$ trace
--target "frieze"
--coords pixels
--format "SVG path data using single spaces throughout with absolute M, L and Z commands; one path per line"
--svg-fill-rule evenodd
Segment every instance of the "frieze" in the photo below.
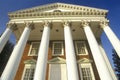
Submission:
M 23 18 L 32 17 L 30 18 L 35 17 L 33 18 L 40 17 L 75 17 L 78 16 L 76 17 L 80 16 L 79 17 L 84 16 L 88 17 L 86 16 L 101 16 L 105 17 L 106 15 L 106 13 L 102 12 L 97 13 L 99 12 L 92 13 L 94 12 L 83 12 L 79 11 L 77 12 L 44 12 L 40 13 L 40 12 L 33 13 L 29 13 L 17 14 L 9 14 L 10 19 L 15 18 Z

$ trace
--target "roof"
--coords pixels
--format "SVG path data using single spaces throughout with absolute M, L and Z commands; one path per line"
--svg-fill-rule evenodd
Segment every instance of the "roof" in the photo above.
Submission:
M 19 11 L 12 12 L 8 14 L 10 19 L 17 18 L 22 18 L 35 17 L 33 18 L 38 17 L 36 18 L 41 17 L 46 17 L 50 16 L 54 17 L 53 16 L 55 17 L 58 16 L 56 17 L 61 16 L 63 17 L 66 16 L 64 17 L 69 16 L 74 16 L 78 15 L 76 16 L 88 15 L 92 16 L 94 15 L 98 16 L 99 15 L 106 16 L 106 15 L 108 11 L 109 10 L 95 8 L 83 6 L 70 4 L 60 3 L 51 3 L 53 4 L 48 4 L 35 7 L 22 10 L 17 10 Z

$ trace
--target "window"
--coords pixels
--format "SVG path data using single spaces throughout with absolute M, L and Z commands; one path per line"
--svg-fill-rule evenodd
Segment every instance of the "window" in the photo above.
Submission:
M 27 65 L 29 64 L 25 65 L 24 71 L 23 74 L 22 80 L 33 80 L 34 75 L 35 67 L 34 65 Z
M 40 43 L 38 42 L 32 42 L 31 48 L 30 49 L 29 56 L 37 56 L 39 48 Z
M 24 74 L 24 79 L 22 80 L 33 80 L 34 70 L 35 69 L 26 68 L 25 75 Z
M 75 44 L 76 49 L 76 53 L 79 55 L 87 55 L 88 54 L 87 51 L 86 46 L 84 41 L 76 41 Z
M 95 80 L 93 72 L 92 67 L 90 63 L 86 63 L 82 64 L 79 64 L 79 68 L 82 68 L 78 70 L 82 70 L 79 72 L 82 72 L 81 76 L 83 77 L 80 77 L 84 79 L 82 80 Z
M 59 41 L 60 42 L 55 41 L 57 42 L 53 42 L 52 51 L 53 55 L 63 55 L 63 42 Z
M 92 80 L 91 71 L 90 73 L 90 68 L 81 68 L 82 72 L 83 80 Z
M 66 64 L 50 64 L 49 69 L 49 80 L 67 80 L 66 68 Z

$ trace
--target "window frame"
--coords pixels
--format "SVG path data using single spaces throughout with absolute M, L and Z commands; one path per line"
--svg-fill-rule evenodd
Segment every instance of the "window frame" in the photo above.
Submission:
M 38 50 L 39 52 L 40 42 L 31 42 L 30 48 L 29 49 L 28 56 L 39 56 L 36 54 L 31 54 L 32 48 L 34 43 L 38 43 L 39 45 Z
M 94 72 L 91 63 L 81 63 L 79 64 L 79 71 L 82 72 L 82 68 L 89 68 L 91 73 L 92 80 L 95 80 L 95 75 L 94 75 Z M 83 78 L 83 75 L 82 75 L 83 73 L 80 75 L 81 76 L 81 80 L 84 80 L 82 79 Z M 81 69 L 80 69 L 81 68 Z M 81 71 L 80 70 L 81 70 Z
M 84 41 L 75 41 L 75 50 L 77 55 L 88 55 L 88 51 L 86 46 L 86 42 Z M 83 43 L 85 52 L 85 54 L 80 54 L 78 53 L 78 49 L 77 44 L 79 43 Z
M 24 69 L 22 75 L 22 79 L 20 80 L 24 80 L 24 76 L 25 76 L 26 69 L 34 69 L 35 71 L 35 64 L 25 64 Z M 33 76 L 34 78 L 34 73 Z
M 49 64 L 49 69 L 48 76 L 48 80 L 50 80 L 51 77 L 50 72 L 51 74 L 51 69 L 54 69 L 50 67 L 52 67 L 52 66 L 57 64 L 58 67 L 59 64 L 60 70 L 63 70 L 60 72 L 62 77 L 60 78 L 63 80 L 64 80 L 65 76 L 66 78 L 66 80 L 67 80 L 67 71 L 66 64 L 60 63 L 62 64 L 56 63 L 56 64 L 52 63 L 54 64 Z M 65 67 L 64 69 L 62 68 Z M 61 73 L 62 71 L 63 73 Z M 64 72 L 64 71 L 65 71 L 66 72 Z M 57 73 L 56 72 L 56 74 L 57 74 Z
M 52 44 L 52 55 L 55 56 L 59 56 L 64 55 L 64 48 L 63 41 L 53 41 Z M 61 54 L 55 54 L 54 51 L 54 44 L 56 43 L 61 43 L 62 47 L 61 52 Z

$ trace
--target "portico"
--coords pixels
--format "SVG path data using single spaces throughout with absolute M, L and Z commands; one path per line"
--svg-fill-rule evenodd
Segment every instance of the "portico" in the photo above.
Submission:
M 90 63 L 92 65 L 94 64 L 97 70 L 99 76 L 101 80 L 117 80 L 117 78 L 111 66 L 107 57 L 106 58 L 106 53 L 104 54 L 99 47 L 99 44 L 97 40 L 100 39 L 100 38 L 102 31 L 106 31 L 105 32 L 108 37 L 108 38 L 118 54 L 119 56 L 120 52 L 120 45 L 119 40 L 115 35 L 108 25 L 105 25 L 109 22 L 106 18 L 107 10 L 100 9 L 81 6 L 68 4 L 58 3 L 54 3 L 54 4 L 37 7 L 30 9 L 23 10 L 14 12 L 9 14 L 10 19 L 11 19 L 8 24 L 13 24 L 10 26 L 12 26 L 18 29 L 13 31 L 16 37 L 17 43 L 14 49 L 5 69 L 0 79 L 3 80 L 14 80 L 16 74 L 22 59 L 24 59 L 21 57 L 25 54 L 24 51 L 26 44 L 30 41 L 40 41 L 37 60 L 36 61 L 36 66 L 35 68 L 33 80 L 51 80 L 53 79 L 49 76 L 50 78 L 47 77 L 50 73 L 47 67 L 49 66 L 48 61 L 52 60 L 49 60 L 50 50 L 53 48 L 50 48 L 50 41 L 61 41 L 63 40 L 65 44 L 65 48 L 63 54 L 65 51 L 65 56 L 54 56 L 50 58 L 51 59 L 56 59 L 56 58 L 53 57 L 61 57 L 59 58 L 60 63 L 58 62 L 52 62 L 55 64 L 63 64 L 62 62 L 65 58 L 66 70 L 66 79 L 64 78 L 60 80 L 84 80 L 84 75 L 78 68 L 78 59 L 76 53 L 76 49 L 74 43 L 74 41 L 87 41 L 90 49 L 90 51 L 88 51 L 88 55 L 90 52 L 93 58 L 90 57 L 85 55 L 83 56 L 87 56 L 84 58 L 93 59 Z M 11 28 L 7 27 L 6 31 L 3 34 L 0 39 L 0 47 L 2 50 L 2 46 L 4 46 L 9 37 L 12 32 Z M 86 79 L 85 80 L 95 80 L 97 79 L 95 73 L 96 75 L 95 71 L 93 71 L 94 77 Z M 20 80 L 24 80 L 24 77 Z M 83 68 L 82 64 L 80 67 Z M 82 59 L 83 55 L 82 57 L 78 58 Z M 81 61 L 80 64 L 82 63 Z

